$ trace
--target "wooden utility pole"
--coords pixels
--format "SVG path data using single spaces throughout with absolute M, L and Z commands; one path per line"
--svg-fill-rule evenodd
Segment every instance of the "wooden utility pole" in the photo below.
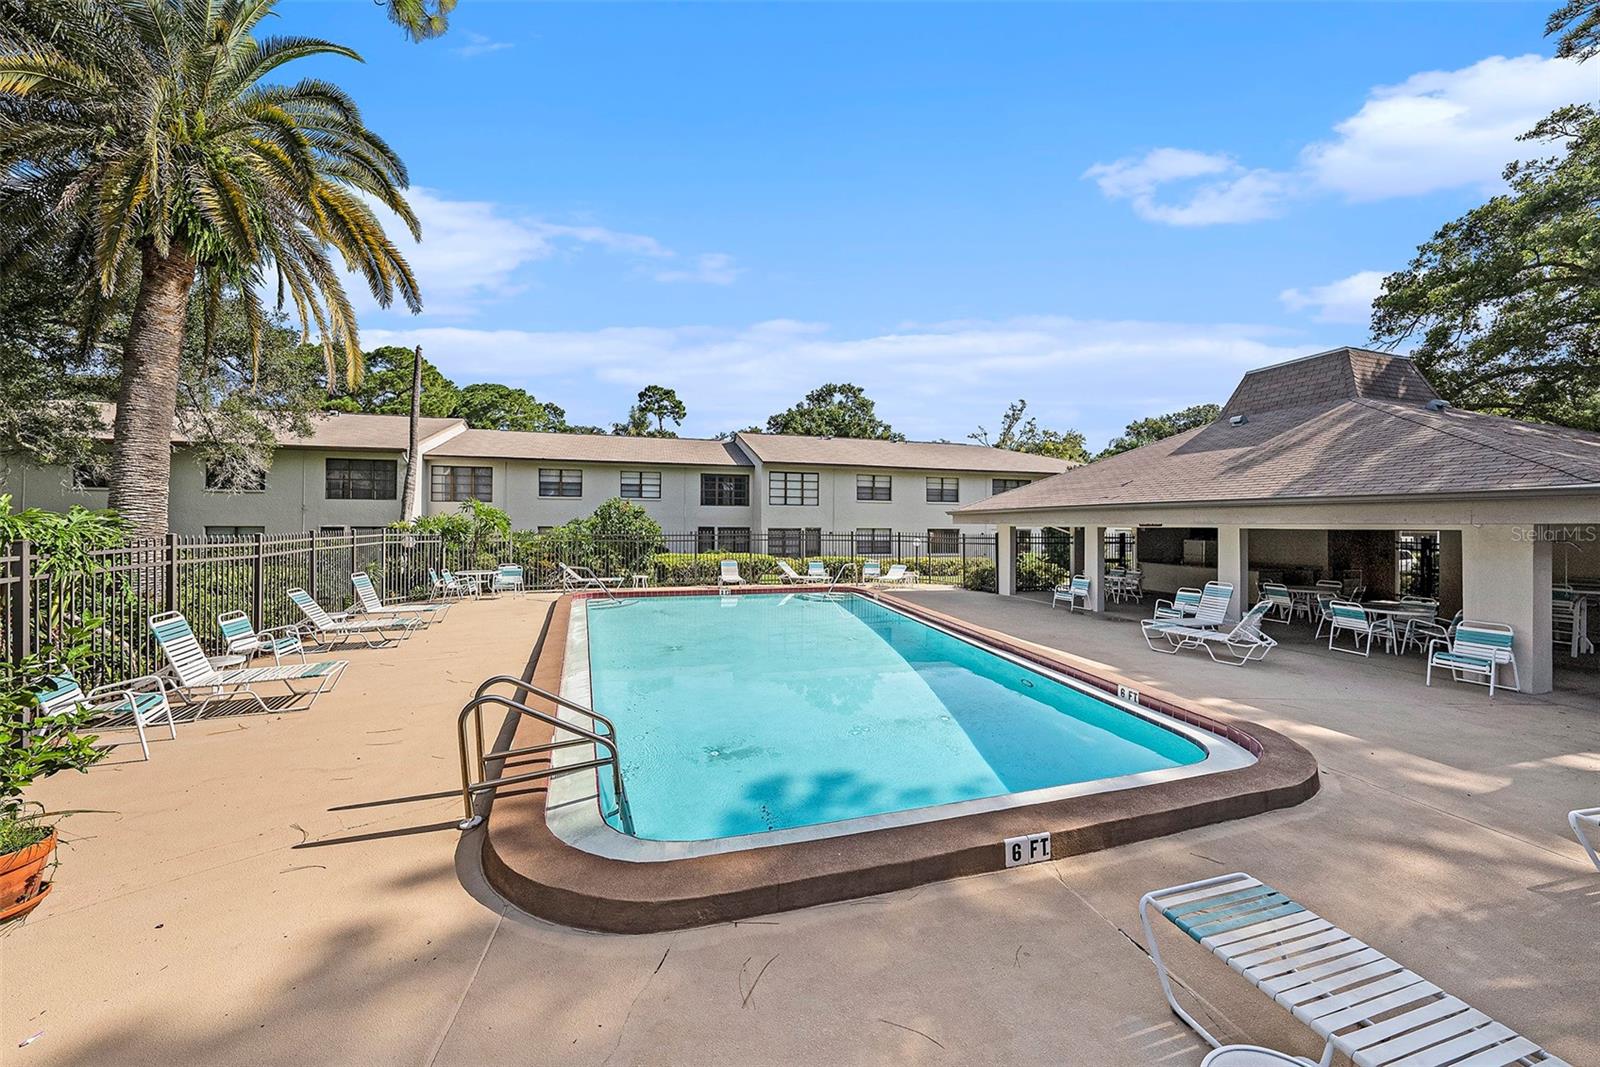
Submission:
M 423 355 L 419 344 L 414 350 L 408 452 L 403 497 L 403 508 L 402 519 L 408 521 L 420 515 L 420 476 L 422 465 L 420 451 L 420 429 Z

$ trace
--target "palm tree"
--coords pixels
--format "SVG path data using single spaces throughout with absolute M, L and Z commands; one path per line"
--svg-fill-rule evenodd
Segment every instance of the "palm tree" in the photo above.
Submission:
M 421 41 L 442 35 L 448 29 L 448 16 L 456 4 L 456 0 L 385 0 L 390 20 L 400 26 L 413 41 Z
M 263 319 L 260 292 L 273 290 L 279 307 L 291 302 L 306 336 L 317 327 L 331 380 L 340 361 L 352 385 L 362 370 L 356 322 L 331 251 L 337 250 L 347 270 L 358 271 L 384 307 L 398 295 L 415 312 L 421 305 L 415 277 L 374 214 L 374 203 L 386 206 L 419 237 L 418 222 L 400 192 L 408 184 L 405 167 L 390 147 L 364 126 L 355 104 L 337 86 L 314 78 L 286 85 L 263 81 L 288 62 L 315 55 L 359 56 L 343 46 L 305 37 L 256 37 L 255 31 L 277 0 L 27 0 L 0 19 L 0 214 L 9 230 L 0 261 L 56 256 L 87 263 L 85 341 L 93 344 L 116 297 L 135 294 L 123 350 L 109 501 L 143 536 L 165 532 L 179 364 L 191 293 L 198 288 L 207 331 L 227 291 L 243 300 L 254 335 Z

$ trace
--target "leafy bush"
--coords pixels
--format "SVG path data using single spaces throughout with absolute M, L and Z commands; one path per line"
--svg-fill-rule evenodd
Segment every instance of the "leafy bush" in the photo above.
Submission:
M 1019 556 L 1017 560 L 1017 589 L 1023 591 L 1049 589 L 1053 588 L 1070 577 L 1070 568 L 1051 561 L 1043 557 L 1030 554 Z
M 722 559 L 732 559 L 738 562 L 741 575 L 747 583 L 760 583 L 764 578 L 777 576 L 776 558 L 768 554 L 731 552 L 709 552 L 700 554 L 682 553 L 657 553 L 651 561 L 652 583 L 663 586 L 682 585 L 716 585 Z
M 963 587 L 970 590 L 989 592 L 997 592 L 996 569 L 994 563 L 986 558 L 978 560 L 969 560 L 966 576 L 962 583 Z
M 555 571 L 554 560 L 570 565 L 588 567 L 603 576 L 623 575 L 643 571 L 662 546 L 663 534 L 660 526 L 641 506 L 619 498 L 612 498 L 604 502 L 588 517 L 573 520 L 537 537 L 531 545 L 534 554 L 552 561 L 548 570 Z

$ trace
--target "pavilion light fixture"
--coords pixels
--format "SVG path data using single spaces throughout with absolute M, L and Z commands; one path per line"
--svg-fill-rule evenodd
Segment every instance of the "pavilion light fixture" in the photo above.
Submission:
M 1246 424 L 1248 420 L 1247 415 L 1240 414 L 1232 416 L 1229 420 L 1230 425 L 1237 427 Z

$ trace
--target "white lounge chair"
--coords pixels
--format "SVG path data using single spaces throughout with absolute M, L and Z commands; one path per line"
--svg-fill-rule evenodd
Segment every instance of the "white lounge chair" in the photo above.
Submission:
M 1214 581 L 1206 583 L 1193 612 L 1180 618 L 1162 617 L 1160 613 L 1161 601 L 1157 602 L 1157 616 L 1141 623 L 1148 644 L 1158 652 L 1151 640 L 1152 634 L 1165 627 L 1194 628 L 1216 628 L 1226 625 L 1226 618 L 1234 587 L 1231 582 Z
M 239 610 L 218 614 L 217 619 L 229 655 L 242 655 L 246 665 L 256 654 L 271 653 L 275 662 L 280 662 L 285 654 L 298 654 L 302 664 L 307 661 L 298 625 L 294 624 L 258 631 L 247 614 Z
M 864 572 L 864 579 L 887 584 L 915 584 L 918 578 L 918 573 L 909 570 L 907 565 L 897 563 L 891 565 L 888 571 L 870 579 Z
M 421 624 L 415 619 L 391 617 L 385 618 L 352 618 L 346 613 L 329 613 L 304 589 L 290 588 L 286 593 L 307 620 L 302 631 L 323 648 L 332 648 L 354 639 L 360 639 L 369 647 L 379 647 L 396 643 Z
M 745 584 L 745 579 L 740 575 L 737 560 L 725 559 L 720 562 L 718 578 L 718 588 L 725 586 L 736 586 Z
M 1575 810 L 1569 813 L 1569 824 L 1578 840 L 1597 869 L 1600 870 L 1600 854 L 1597 850 L 1596 840 L 1600 838 L 1600 807 L 1595 808 Z
M 1153 620 L 1181 620 L 1192 618 L 1198 611 L 1202 598 L 1202 591 L 1191 587 L 1186 587 L 1178 589 L 1172 599 L 1158 599 L 1155 604 Z
M 63 672 L 53 678 L 53 688 L 37 692 L 39 714 L 54 715 L 77 705 L 99 720 L 110 719 L 110 729 L 135 729 L 145 761 L 150 755 L 145 726 L 165 720 L 172 740 L 177 740 L 175 723 L 163 680 L 153 675 L 98 686 L 85 693 L 71 672 Z M 120 721 L 127 718 L 131 726 L 123 726 Z
M 1086 576 L 1079 575 L 1071 577 L 1068 582 L 1057 586 L 1052 591 L 1051 609 L 1061 602 L 1067 602 L 1070 612 L 1075 612 L 1079 606 L 1088 607 L 1091 592 L 1089 580 Z
M 491 580 L 490 587 L 491 592 L 514 592 L 520 595 L 525 595 L 526 589 L 523 569 L 520 565 L 512 564 L 500 564 Z
M 370 576 L 364 572 L 351 572 L 352 586 L 357 598 L 359 613 L 362 617 L 393 615 L 417 618 L 424 625 L 443 620 L 449 609 L 449 604 L 384 604 L 378 595 Z
M 776 564 L 782 578 L 789 584 L 809 584 L 819 580 L 808 575 L 803 575 L 795 571 L 785 560 L 779 559 Z M 826 581 L 825 576 L 822 580 Z
M 860 573 L 862 581 L 876 581 L 882 577 L 881 561 L 874 559 L 867 559 L 862 562 Z
M 203 693 L 194 717 L 198 720 L 211 703 L 241 695 L 250 697 L 265 711 L 273 711 L 254 687 L 270 682 L 282 684 L 292 696 L 309 696 L 308 709 L 321 694 L 332 689 L 348 664 L 344 661 L 323 661 L 297 665 L 277 665 L 270 667 L 246 667 L 218 670 L 205 655 L 185 617 L 176 611 L 150 616 L 149 623 L 167 663 L 171 677 L 162 679 L 170 691 L 182 701 L 193 704 L 190 694 Z M 316 683 L 314 688 L 296 688 L 299 682 Z
M 806 576 L 809 581 L 826 583 L 833 581 L 832 577 L 821 560 L 810 560 L 807 564 Z
M 604 590 L 620 586 L 623 581 L 623 577 L 600 577 L 591 568 L 582 566 L 573 566 L 558 562 L 563 587 L 565 591 L 588 589 Z
M 1455 626 L 1454 633 L 1448 640 L 1435 638 L 1429 645 L 1425 684 L 1431 686 L 1431 671 L 1436 666 L 1450 670 L 1456 681 L 1474 681 L 1478 684 L 1488 684 L 1491 697 L 1495 691 L 1500 667 L 1509 665 L 1512 676 L 1511 690 L 1520 691 L 1520 678 L 1513 650 L 1514 630 L 1508 625 L 1489 622 L 1463 621 Z
M 1213 1048 L 1221 1043 L 1178 1003 L 1151 924 L 1152 911 L 1162 916 L 1326 1041 L 1320 1064 L 1326 1067 L 1337 1052 L 1361 1067 L 1444 1067 L 1571 1066 L 1534 1043 L 1472 1008 L 1370 946 L 1246 873 L 1234 873 L 1154 891 L 1141 898 L 1139 908 L 1147 947 L 1170 1009 Z
M 1202 648 L 1217 662 L 1241 666 L 1253 660 L 1262 659 L 1278 643 L 1262 632 L 1261 625 L 1274 604 L 1264 599 L 1252 608 L 1227 632 L 1217 629 L 1184 626 L 1167 621 L 1147 620 L 1143 625 L 1147 643 L 1155 651 L 1174 654 L 1184 649 Z M 1157 638 L 1167 647 L 1157 647 Z M 1218 656 L 1218 650 L 1224 650 L 1224 656 Z

